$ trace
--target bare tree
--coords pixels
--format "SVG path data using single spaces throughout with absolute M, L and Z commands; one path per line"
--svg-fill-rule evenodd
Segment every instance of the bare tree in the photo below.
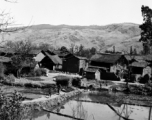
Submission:
M 30 27 L 30 26 L 30 22 L 29 25 L 28 25 L 24 27 L 11 27 L 12 25 L 16 25 L 13 23 L 15 23 L 13 19 L 13 17 L 11 17 L 10 13 L 9 13 L 4 10 L 2 11 L 0 11 L 0 34 L 2 34 L 2 38 L 0 42 L 1 45 L 3 42 L 6 42 L 3 36 L 3 34 L 8 33 L 16 32 L 20 30 L 25 30 L 25 29 Z M 4 0 L 4 1 L 12 3 L 17 3 L 17 0 Z

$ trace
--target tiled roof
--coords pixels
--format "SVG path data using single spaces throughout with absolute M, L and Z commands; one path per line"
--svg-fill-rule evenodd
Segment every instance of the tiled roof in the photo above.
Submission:
M 93 68 L 106 70 L 108 69 L 105 67 L 95 66 L 89 65 L 88 68 Z
M 54 64 L 62 64 L 62 59 L 57 56 L 59 55 L 51 55 L 47 52 L 45 52 L 45 55 L 50 59 L 51 59 Z
M 133 59 L 137 61 L 152 61 L 152 55 L 125 55 L 126 59 L 128 60 L 132 60 Z
M 122 56 L 123 55 L 117 54 L 109 54 L 99 53 L 94 55 L 93 55 L 90 60 L 93 61 L 107 63 L 114 63 L 118 61 Z
M 142 67 L 143 68 L 147 66 L 148 65 L 150 64 L 146 62 L 133 62 L 133 63 L 128 66 L 135 67 Z
M 93 72 L 94 73 L 98 70 L 100 69 L 96 68 L 88 68 L 84 71 L 89 72 Z
M 87 58 L 86 57 L 76 56 L 75 57 L 81 60 L 87 60 Z
M 31 54 L 32 54 L 36 55 L 40 53 L 42 51 L 40 50 L 32 50 L 28 53 Z

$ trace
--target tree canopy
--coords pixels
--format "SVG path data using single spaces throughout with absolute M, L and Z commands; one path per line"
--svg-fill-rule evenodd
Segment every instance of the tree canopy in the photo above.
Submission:
M 142 24 L 139 26 L 141 30 L 141 37 L 139 41 L 142 42 L 143 42 L 143 52 L 144 54 L 148 54 L 150 53 L 150 49 L 152 45 L 152 9 L 151 9 L 147 6 L 142 5 L 141 10 L 143 18 L 143 24 Z

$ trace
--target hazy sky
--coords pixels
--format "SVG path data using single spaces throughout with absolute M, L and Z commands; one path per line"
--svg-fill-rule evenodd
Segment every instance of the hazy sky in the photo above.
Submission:
M 144 5 L 148 5 L 151 9 L 152 7 L 152 0 L 18 0 L 18 3 L 14 3 L 4 2 L 4 0 L 0 0 L 0 10 L 5 10 L 6 12 L 10 12 L 12 17 L 14 17 L 16 24 L 28 25 L 29 23 L 32 24 L 49 24 L 56 25 L 60 24 L 77 25 L 103 25 L 115 23 L 120 23 L 129 22 L 141 24 L 143 20 L 141 14 L 141 6 Z

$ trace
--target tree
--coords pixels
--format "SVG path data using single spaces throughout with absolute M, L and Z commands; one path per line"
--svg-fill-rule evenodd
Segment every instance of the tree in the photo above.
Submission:
M 70 51 L 73 55 L 75 52 L 75 48 L 76 46 L 73 42 L 70 46 L 69 52 Z
M 143 52 L 144 54 L 148 54 L 150 53 L 150 49 L 152 45 L 152 9 L 151 9 L 147 6 L 142 5 L 141 10 L 143 18 L 144 23 L 139 26 L 139 27 L 141 30 L 141 37 L 139 41 L 142 42 L 143 42 Z
M 96 52 L 96 48 L 92 47 L 90 50 L 90 51 L 93 56 Z
M 32 49 L 33 51 L 33 46 L 31 42 L 29 40 L 25 41 L 27 40 L 23 41 L 11 42 L 9 40 L 8 44 L 7 42 L 5 46 L 12 49 L 13 50 L 15 54 L 11 57 L 12 61 L 13 68 L 14 67 L 17 71 L 17 77 L 20 77 L 20 73 L 23 67 L 29 64 L 33 64 L 33 61 L 31 56 L 29 56 L 29 54 L 31 51 Z

